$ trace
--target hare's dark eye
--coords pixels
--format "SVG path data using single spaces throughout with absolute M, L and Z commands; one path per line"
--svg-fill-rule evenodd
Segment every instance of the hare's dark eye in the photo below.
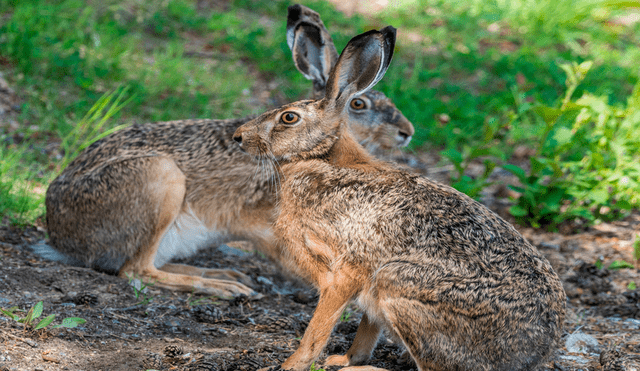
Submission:
M 281 117 L 280 121 L 285 124 L 290 125 L 292 125 L 296 123 L 300 120 L 300 116 L 297 114 L 293 112 L 285 112 Z
M 366 106 L 365 102 L 362 99 L 358 98 L 353 98 L 350 103 L 350 107 L 356 110 L 361 110 L 365 108 Z

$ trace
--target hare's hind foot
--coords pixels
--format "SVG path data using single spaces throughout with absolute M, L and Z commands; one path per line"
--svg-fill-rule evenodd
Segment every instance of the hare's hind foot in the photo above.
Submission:
M 159 287 L 175 291 L 198 293 L 222 297 L 233 297 L 241 295 L 251 296 L 258 295 L 255 291 L 239 282 L 217 279 L 212 279 L 183 274 L 167 272 L 153 268 L 150 268 L 139 274 L 145 282 L 152 283 L 155 287 Z M 128 272 L 121 272 L 120 276 L 133 276 Z
M 180 264 L 165 264 L 159 270 L 169 273 L 173 273 L 204 278 L 209 279 L 213 279 L 223 281 L 236 281 L 248 287 L 253 287 L 253 283 L 250 277 L 244 274 L 231 269 L 221 269 L 203 268 Z

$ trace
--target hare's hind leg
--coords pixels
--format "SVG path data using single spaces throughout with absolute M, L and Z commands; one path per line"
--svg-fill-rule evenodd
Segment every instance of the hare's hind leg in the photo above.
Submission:
M 186 191 L 185 176 L 172 159 L 163 157 L 151 159 L 146 167 L 147 175 L 145 187 L 150 201 L 150 206 L 155 212 L 155 217 L 153 221 L 152 235 L 147 244 L 141 245 L 133 256 L 127 260 L 119 272 L 120 277 L 129 277 L 138 275 L 151 282 L 156 286 L 179 291 L 189 291 L 221 296 L 234 296 L 240 294 L 251 295 L 254 291 L 238 282 L 219 279 L 211 279 L 190 275 L 190 273 L 198 272 L 198 268 L 189 269 L 184 266 L 178 267 L 175 272 L 160 270 L 155 267 L 154 262 L 157 251 L 162 238 L 182 210 Z
M 174 273 L 211 279 L 226 281 L 237 281 L 249 287 L 253 287 L 253 283 L 249 277 L 244 274 L 231 269 L 225 269 L 203 268 L 180 264 L 166 263 L 159 269 L 168 273 Z
M 527 292 L 526 282 L 515 282 L 508 277 L 465 270 L 458 262 L 415 257 L 408 257 L 385 264 L 376 272 L 371 293 L 376 308 L 390 333 L 402 341 L 420 370 L 456 370 L 463 369 L 484 371 L 503 370 L 532 370 L 542 362 L 550 351 L 554 336 L 553 332 L 542 325 L 545 315 L 544 296 Z M 536 302 L 528 304 L 525 297 L 535 297 Z

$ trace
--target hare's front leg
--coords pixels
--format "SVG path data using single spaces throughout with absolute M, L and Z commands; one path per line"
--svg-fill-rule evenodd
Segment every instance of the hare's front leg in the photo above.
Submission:
M 325 362 L 325 366 L 350 366 L 363 364 L 369 360 L 378 340 L 381 331 L 381 327 L 377 323 L 370 320 L 366 313 L 364 314 L 360 323 L 354 340 L 352 345 L 345 355 L 335 355 L 329 356 Z
M 314 361 L 316 361 L 325 347 L 329 337 L 340 316 L 348 304 L 360 288 L 361 283 L 354 279 L 358 277 L 357 273 L 345 270 L 327 274 L 330 278 L 321 280 L 320 295 L 319 301 L 312 318 L 306 330 L 298 348 L 295 353 L 288 358 L 282 365 L 282 369 L 288 370 L 303 371 L 308 369 Z

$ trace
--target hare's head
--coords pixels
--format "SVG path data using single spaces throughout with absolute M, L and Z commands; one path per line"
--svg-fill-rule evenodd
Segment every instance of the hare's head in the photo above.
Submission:
M 298 101 L 263 114 L 238 128 L 233 137 L 245 151 L 252 155 L 286 161 L 322 157 L 327 154 L 341 136 L 349 137 L 349 132 L 346 128 L 350 119 L 350 106 L 354 98 L 360 97 L 381 79 L 389 66 L 395 43 L 395 29 L 389 26 L 379 31 L 373 30 L 357 36 L 350 40 L 332 69 L 327 80 L 324 97 L 319 100 Z
M 304 6 L 298 4 L 288 7 L 287 28 L 287 41 L 292 53 L 293 59 L 297 68 L 305 77 L 313 82 L 313 99 L 320 99 L 325 96 L 325 92 L 331 69 L 336 63 L 338 59 L 336 48 L 318 13 Z M 347 107 L 348 123 L 356 140 L 369 150 L 373 151 L 379 148 L 385 150 L 405 146 L 409 143 L 414 132 L 414 128 L 410 121 L 398 110 L 391 100 L 379 91 L 369 90 L 358 96 L 354 96 Z

